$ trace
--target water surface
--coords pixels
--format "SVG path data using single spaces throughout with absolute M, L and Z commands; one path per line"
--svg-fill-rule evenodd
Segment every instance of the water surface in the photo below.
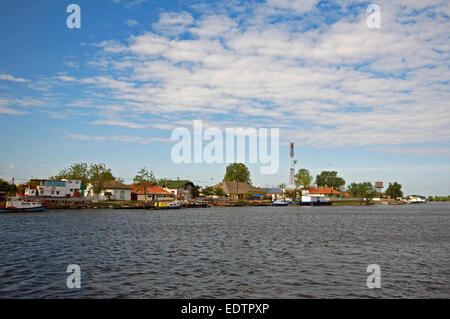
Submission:
M 405 205 L 401 206 L 381 205 L 366 207 L 256 207 L 187 209 L 168 211 L 110 210 L 51 211 L 38 214 L 0 214 L 0 298 L 218 298 L 352 298 L 356 297 L 413 298 L 450 298 L 450 203 L 429 203 L 424 205 Z M 69 290 L 66 285 L 66 266 L 77 263 L 81 268 L 81 289 Z M 366 267 L 370 264 L 378 264 L 381 268 L 381 289 L 368 289 Z

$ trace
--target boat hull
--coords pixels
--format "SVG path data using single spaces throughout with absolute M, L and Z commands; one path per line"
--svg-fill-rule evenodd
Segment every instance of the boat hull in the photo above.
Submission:
M 151 209 L 161 210 L 174 209 L 179 209 L 182 207 L 180 206 L 157 206 Z
M 44 206 L 39 206 L 41 207 L 22 208 L 0 208 L 0 213 L 7 213 L 24 212 L 40 212 L 45 211 L 46 207 Z
M 332 202 L 299 202 L 299 205 L 304 206 L 328 206 L 332 205 Z

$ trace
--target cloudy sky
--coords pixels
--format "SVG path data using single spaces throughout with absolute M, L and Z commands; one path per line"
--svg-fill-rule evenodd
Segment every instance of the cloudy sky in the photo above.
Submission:
M 74 162 L 104 162 L 129 183 L 139 167 L 150 167 L 158 178 L 187 178 L 204 185 L 218 182 L 224 174 L 225 165 L 173 164 L 170 157 L 172 130 L 177 127 L 192 128 L 192 120 L 201 119 L 206 126 L 223 129 L 230 127 L 280 128 L 280 171 L 275 175 L 260 175 L 258 165 L 250 165 L 253 183 L 259 186 L 277 185 L 288 180 L 289 166 L 288 140 L 294 140 L 298 168 L 307 167 L 314 175 L 323 170 L 337 170 L 348 182 L 367 181 L 401 182 L 406 193 L 450 194 L 450 157 L 449 30 L 450 2 L 446 0 L 376 1 L 381 9 L 381 29 L 367 28 L 368 7 L 372 2 L 295 0 L 240 1 L 170 1 L 148 0 L 66 1 L 57 0 L 33 1 L 0 1 L 0 120 L 1 134 L 0 178 L 22 181 L 32 177 L 47 177 Z M 73 1 L 81 6 L 81 29 L 68 29 L 66 7 Z

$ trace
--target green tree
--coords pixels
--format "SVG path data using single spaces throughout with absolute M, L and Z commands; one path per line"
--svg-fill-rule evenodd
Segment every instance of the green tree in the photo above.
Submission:
M 241 163 L 233 163 L 227 166 L 225 175 L 223 179 L 223 181 L 244 182 L 251 184 L 250 176 L 250 173 L 248 169 L 245 164 Z
M 277 186 L 284 192 L 286 189 L 286 184 L 282 183 Z
M 392 199 L 396 199 L 398 197 L 403 197 L 403 193 L 401 189 L 402 185 L 396 182 L 392 183 L 389 183 L 389 185 L 385 193 L 388 196 Z
M 18 189 L 16 185 L 15 184 L 11 184 L 4 180 L 0 179 L 0 191 L 6 192 L 8 196 L 13 196 L 17 193 Z
M 82 163 L 75 163 L 70 166 L 70 167 L 62 169 L 57 175 L 51 179 L 58 180 L 66 179 L 71 180 L 81 180 L 81 185 L 82 185 L 86 186 L 88 183 L 90 178 L 89 175 L 88 163 L 84 163 L 80 162 Z
M 8 182 L 1 179 L 0 180 L 0 191 L 7 192 L 9 192 L 10 188 L 10 184 Z
M 199 196 L 200 192 L 200 187 L 198 186 L 194 186 L 191 190 L 191 194 L 192 198 L 195 198 Z
M 202 192 L 204 195 L 209 196 L 214 194 L 214 188 L 209 186 L 209 187 L 204 188 Z
M 348 192 L 354 197 L 356 197 L 364 200 L 369 203 L 372 199 L 377 193 L 377 191 L 374 186 L 371 182 L 364 182 L 362 183 L 354 183 L 350 184 L 348 188 Z
M 223 196 L 224 194 L 224 192 L 222 188 L 218 187 L 217 187 L 215 188 L 214 189 L 214 195 L 219 196 Z
M 312 185 L 311 184 L 313 178 L 308 170 L 304 168 L 301 169 L 300 168 L 295 176 L 295 183 L 297 187 L 302 186 L 306 188 L 308 188 Z
M 133 183 L 139 191 L 143 191 L 144 195 L 145 201 L 147 201 L 147 197 L 146 192 L 149 186 L 154 185 L 156 182 L 153 172 L 148 170 L 145 167 L 140 169 L 137 173 L 137 174 L 133 179 Z
M 345 185 L 345 180 L 341 177 L 337 176 L 337 172 L 335 171 L 323 171 L 318 175 L 316 177 L 316 182 L 315 182 L 318 187 L 333 187 L 334 189 L 338 189 Z
M 293 199 L 295 200 L 297 196 L 297 190 L 293 189 L 291 190 L 287 190 L 286 193 L 286 197 L 289 198 Z
M 107 169 L 105 164 L 102 163 L 98 164 L 91 164 L 88 172 L 89 180 L 93 187 L 93 190 L 94 194 L 98 196 L 105 187 L 105 186 L 108 181 L 114 181 L 115 179 L 111 171 L 112 170 L 108 168 Z

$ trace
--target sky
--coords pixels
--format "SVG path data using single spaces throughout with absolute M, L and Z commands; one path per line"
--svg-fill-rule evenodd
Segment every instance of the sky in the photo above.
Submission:
M 104 163 L 129 184 L 140 167 L 152 169 L 157 178 L 189 179 L 200 185 L 217 184 L 224 176 L 226 164 L 175 164 L 171 159 L 171 132 L 179 126 L 192 130 L 193 120 L 202 120 L 205 126 L 224 130 L 229 127 L 280 128 L 280 168 L 276 174 L 260 175 L 259 164 L 249 164 L 253 185 L 269 188 L 289 181 L 289 139 L 295 142 L 296 168 L 307 168 L 314 176 L 324 170 L 335 170 L 348 182 L 378 181 L 402 183 L 405 194 L 450 195 L 450 157 L 449 30 L 450 2 L 446 0 L 376 1 L 380 8 L 381 28 L 369 28 L 366 21 L 371 14 L 366 8 L 373 2 L 296 0 L 239 1 L 74 0 L 16 1 L 0 1 L 0 178 L 22 182 L 30 178 L 46 178 L 75 162 Z M 66 7 L 74 2 L 81 7 L 81 28 L 68 28 Z

